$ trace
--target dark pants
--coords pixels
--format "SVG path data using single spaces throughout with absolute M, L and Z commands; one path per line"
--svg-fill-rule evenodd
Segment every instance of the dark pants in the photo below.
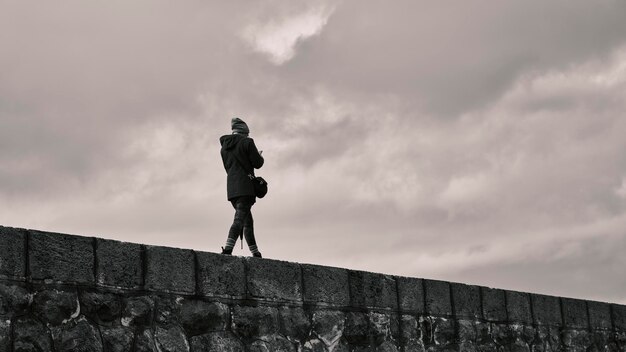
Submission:
M 233 199 L 231 202 L 235 210 L 234 220 L 229 232 L 228 238 L 233 240 L 233 246 L 239 236 L 243 233 L 248 246 L 256 245 L 253 226 L 253 218 L 251 212 L 251 208 L 255 201 L 255 196 L 243 196 Z

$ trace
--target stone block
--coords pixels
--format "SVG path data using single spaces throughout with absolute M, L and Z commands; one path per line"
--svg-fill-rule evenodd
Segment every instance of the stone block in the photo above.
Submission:
M 11 321 L 9 320 L 0 319 L 0 352 L 10 352 L 12 351 L 11 340 L 10 342 L 11 336 Z
M 396 309 L 398 308 L 396 284 L 392 276 L 362 271 L 349 271 L 350 301 L 353 307 L 389 308 Z
M 154 338 L 158 351 L 167 352 L 189 352 L 189 345 L 183 330 L 177 326 L 157 326 L 154 333 Z
M 419 321 L 415 316 L 411 315 L 402 315 L 400 319 L 401 330 L 401 334 L 400 343 L 404 346 L 406 351 L 414 351 L 412 350 L 422 351 L 424 350 L 423 343 L 422 332 Z
M 101 336 L 98 328 L 92 325 L 84 318 L 82 318 L 68 323 L 60 327 L 52 329 L 53 333 L 54 346 L 56 351 L 68 351 L 101 352 L 103 351 Z
M 345 327 L 343 333 L 343 335 L 350 344 L 356 346 L 363 346 L 368 344 L 369 340 L 369 318 L 367 314 L 363 312 L 346 312 Z
M 394 313 L 380 312 L 370 311 L 368 314 L 368 335 L 375 345 L 379 345 L 389 340 L 396 340 L 400 339 L 399 328 L 400 327 L 399 316 Z
M 26 276 L 26 231 L 24 230 L 0 226 L 0 278 L 7 278 L 24 280 Z
M 302 301 L 301 272 L 299 265 L 294 263 L 249 257 L 251 258 L 247 258 L 248 268 L 247 286 L 249 295 L 256 298 L 285 301 Z
M 279 328 L 278 317 L 278 311 L 276 307 L 259 306 L 255 307 L 247 306 L 234 306 L 232 309 L 232 331 L 237 335 L 243 338 L 255 338 L 266 335 L 277 333 Z
M 452 283 L 451 286 L 452 299 L 453 303 L 455 317 L 460 318 L 471 318 L 478 319 L 482 318 L 480 294 L 480 290 L 478 286 L 467 285 L 458 283 Z
M 102 336 L 103 350 L 109 352 L 123 352 L 132 351 L 132 347 L 133 339 L 134 335 L 133 330 L 127 328 L 121 327 L 108 328 L 106 327 L 100 327 L 101 334 Z
M 531 301 L 534 318 L 534 322 L 539 325 L 554 326 L 562 326 L 562 322 L 560 302 L 558 297 L 536 294 L 531 294 Z
M 619 330 L 623 332 L 626 331 L 626 306 L 623 305 L 613 304 L 612 303 L 611 308 L 615 330 Z
M 530 297 L 528 293 L 513 291 L 505 291 L 506 295 L 508 320 L 511 322 L 529 324 L 533 323 L 532 311 L 531 308 Z
M 122 302 L 120 297 L 114 294 L 101 292 L 90 292 L 84 291 L 79 294 L 80 308 L 80 312 L 94 322 L 100 326 L 110 326 L 119 321 L 122 308 Z
M 245 348 L 244 344 L 230 332 L 216 332 L 202 335 L 191 338 L 189 343 L 191 352 L 244 352 Z
M 430 280 L 424 279 L 425 306 L 426 314 L 432 315 L 447 316 L 451 317 L 453 315 L 451 302 L 450 285 L 448 282 L 435 280 Z
M 53 351 L 53 344 L 50 332 L 48 328 L 36 319 L 26 316 L 16 318 L 18 319 L 14 322 L 13 333 L 13 351 Z
M 24 315 L 27 311 L 32 300 L 32 296 L 24 286 L 13 283 L 0 283 L 0 320 L 7 320 L 14 316 Z
M 78 297 L 75 291 L 60 291 L 55 289 L 39 291 L 35 296 L 33 302 L 33 313 L 43 322 L 49 325 L 58 326 L 78 316 L 80 311 Z
M 424 341 L 427 351 L 459 351 L 458 340 L 456 330 L 456 321 L 452 319 L 440 317 L 427 317 L 421 322 L 423 326 L 422 328 L 425 333 Z
M 230 312 L 229 308 L 226 304 L 218 302 L 210 302 L 194 299 L 187 299 L 182 301 L 178 319 L 187 332 L 189 336 L 194 336 L 214 331 L 223 331 L 227 330 L 229 324 Z
M 303 309 L 299 307 L 281 307 L 279 310 L 279 315 L 281 331 L 281 334 L 292 340 L 302 340 L 309 336 L 311 329 L 311 323 L 309 317 Z
M 146 246 L 145 251 L 146 264 L 145 285 L 146 289 L 150 290 L 175 293 L 188 294 L 193 294 L 195 291 L 195 262 L 193 250 L 154 246 Z
M 112 240 L 96 239 L 96 280 L 99 285 L 130 289 L 140 288 L 142 284 L 142 270 L 141 245 L 132 243 L 121 242 Z
M 245 264 L 243 258 L 212 253 L 202 252 L 196 252 L 197 262 L 199 294 L 203 296 L 233 298 L 244 298 L 246 293 Z
M 405 277 L 396 277 L 398 289 L 399 305 L 400 310 L 420 314 L 424 314 L 424 299 L 423 280 L 421 279 Z
M 264 336 L 262 340 L 256 340 L 249 344 L 247 351 L 252 352 L 268 352 L 272 351 L 281 352 L 297 352 L 294 343 L 282 336 L 277 334 L 273 334 L 275 335 Z M 342 350 L 339 348 L 335 350 L 338 352 L 348 350 Z
M 336 306 L 348 306 L 350 301 L 348 285 L 347 284 L 349 279 L 348 270 L 344 269 L 313 265 L 302 265 L 303 285 L 303 295 L 304 301 L 314 303 L 324 303 Z
M 121 324 L 126 327 L 139 327 L 151 324 L 154 313 L 155 307 L 154 299 L 148 296 L 139 296 L 135 297 L 131 297 L 125 298 L 123 303 L 124 307 L 121 316 Z
M 563 317 L 563 321 L 565 326 L 570 328 L 583 329 L 587 329 L 588 325 L 587 305 L 585 301 L 576 299 L 566 298 L 561 298 L 562 309 Z
M 483 315 L 486 320 L 493 322 L 503 322 L 507 320 L 506 304 L 505 291 L 500 289 L 496 289 L 485 287 L 481 287 L 482 303 L 483 311 Z
M 160 352 L 157 348 L 152 329 L 146 328 L 142 331 L 136 332 L 133 352 Z
M 312 316 L 312 328 L 316 336 L 327 346 L 331 346 L 336 344 L 342 336 L 345 325 L 345 313 L 334 310 L 320 310 L 314 312 Z
M 29 254 L 30 275 L 33 280 L 50 280 L 55 282 L 89 284 L 94 284 L 94 261 L 93 238 L 83 237 L 63 234 L 42 232 L 38 231 L 30 231 L 29 250 Z
M 611 311 L 610 305 L 608 303 L 592 301 L 587 301 L 590 325 L 591 329 L 606 329 L 608 330 L 613 328 L 612 324 Z

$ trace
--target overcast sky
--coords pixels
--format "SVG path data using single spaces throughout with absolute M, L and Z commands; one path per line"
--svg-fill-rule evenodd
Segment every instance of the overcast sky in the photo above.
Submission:
M 267 162 L 258 173 L 269 181 L 270 193 L 253 207 L 258 245 L 264 257 L 410 276 L 450 280 L 525 291 L 626 303 L 626 2 L 620 0 L 486 1 L 215 1 L 82 1 L 42 2 L 0 1 L 0 225 L 21 227 L 218 252 L 225 241 L 234 211 L 226 199 L 226 176 L 219 154 L 219 136 L 230 133 L 230 118 L 237 116 L 246 121 Z M 249 255 L 237 243 L 235 255 Z

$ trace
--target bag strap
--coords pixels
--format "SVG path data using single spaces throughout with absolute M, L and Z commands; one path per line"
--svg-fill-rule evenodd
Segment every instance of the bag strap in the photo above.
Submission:
M 256 178 L 255 177 L 253 174 L 253 171 L 248 171 L 244 163 L 238 158 L 236 150 L 236 148 L 232 153 L 233 156 L 237 162 L 244 170 L 244 171 L 248 173 L 248 177 L 252 180 Z M 242 141 L 248 137 L 244 137 L 246 138 L 242 138 L 239 142 L 238 141 L 236 147 Z

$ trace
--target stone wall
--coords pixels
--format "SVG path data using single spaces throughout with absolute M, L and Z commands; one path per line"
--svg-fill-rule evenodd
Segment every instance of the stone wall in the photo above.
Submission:
M 493 351 L 626 351 L 626 306 L 496 289 L 432 280 L 392 276 L 366 272 L 264 259 L 235 257 L 188 250 L 126 243 L 102 239 L 0 227 L 0 352 L 37 351 L 195 351 Z

